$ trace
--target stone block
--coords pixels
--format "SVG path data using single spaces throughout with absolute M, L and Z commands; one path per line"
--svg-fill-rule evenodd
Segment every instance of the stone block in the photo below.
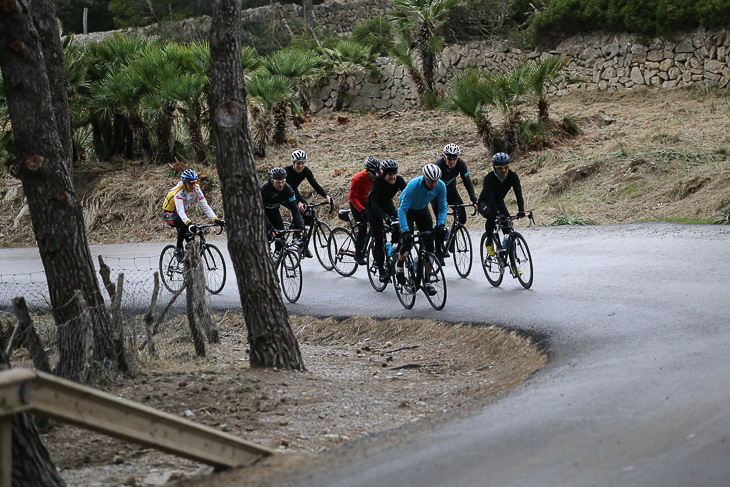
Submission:
M 692 42 L 692 39 L 688 37 L 680 41 L 677 45 L 675 49 L 675 53 L 693 53 L 695 48 Z
M 728 64 L 720 62 L 716 60 L 709 59 L 705 61 L 704 68 L 706 72 L 713 73 L 720 73 L 723 68 L 728 66 L 726 65 Z
M 630 78 L 635 84 L 641 85 L 645 84 L 645 80 L 642 71 L 639 67 L 633 67 L 631 71 Z
M 663 50 L 651 50 L 647 52 L 646 60 L 648 61 L 661 62 L 664 58 L 663 54 Z

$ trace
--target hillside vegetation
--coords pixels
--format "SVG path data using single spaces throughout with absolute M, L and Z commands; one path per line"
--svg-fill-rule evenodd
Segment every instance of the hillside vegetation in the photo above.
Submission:
M 547 148 L 522 154 L 511 167 L 521 175 L 527 207 L 535 210 L 537 224 L 549 224 L 558 220 L 588 220 L 601 224 L 659 221 L 710 223 L 715 216 L 726 215 L 730 204 L 730 137 L 725 130 L 730 119 L 730 102 L 725 91 L 696 88 L 690 89 L 624 91 L 616 94 L 582 93 L 554 100 L 552 118 L 557 119 L 568 113 L 581 121 L 582 133 L 574 138 L 551 141 Z M 361 161 L 367 155 L 398 160 L 407 179 L 419 174 L 421 166 L 436 159 L 445 143 L 455 142 L 461 146 L 479 192 L 482 178 L 491 167 L 471 122 L 459 116 L 436 111 L 391 112 L 356 114 L 338 118 L 334 113 L 318 117 L 291 133 L 287 144 L 270 150 L 267 158 L 256 161 L 262 179 L 270 168 L 288 164 L 290 151 L 301 147 L 311 156 L 309 164 L 321 184 L 345 207 L 350 178 L 361 169 Z M 176 167 L 151 165 L 138 161 L 117 159 L 109 163 L 96 163 L 78 166 L 75 176 L 77 189 L 83 200 L 90 243 L 153 241 L 170 240 L 173 235 L 160 222 L 161 201 L 168 189 L 176 182 L 182 163 Z M 0 235 L 4 247 L 34 245 L 32 230 L 19 181 L 8 176 L 0 182 Z M 211 184 L 206 193 L 219 213 L 222 207 L 214 166 L 191 165 L 200 172 L 210 175 Z M 482 228 L 482 217 L 470 218 L 470 227 Z

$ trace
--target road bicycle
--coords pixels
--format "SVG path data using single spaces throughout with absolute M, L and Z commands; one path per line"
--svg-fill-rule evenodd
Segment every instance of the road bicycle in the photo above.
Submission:
M 217 223 L 212 224 L 195 225 L 195 232 L 189 236 L 193 239 L 199 238 L 199 249 L 205 277 L 205 289 L 212 294 L 217 294 L 221 292 L 226 282 L 226 266 L 221 251 L 214 245 L 206 242 L 206 235 L 210 232 L 209 227 L 219 226 L 220 230 L 213 235 L 220 235 L 225 228 Z M 162 250 L 159 261 L 159 269 L 163 285 L 168 291 L 175 293 L 181 289 L 184 283 L 184 259 L 179 261 L 175 254 L 176 245 L 168 245 Z
M 356 224 L 351 217 L 351 211 L 348 209 L 338 211 L 338 218 L 343 221 L 347 222 L 349 227 L 341 226 L 335 227 L 330 234 L 328 242 L 328 247 L 329 257 L 333 267 L 338 273 L 344 277 L 348 277 L 354 274 L 358 267 L 358 265 L 355 259 L 357 235 L 358 232 Z M 367 248 L 370 230 L 368 225 L 365 248 Z
M 533 265 L 530 251 L 525 239 L 520 233 L 515 231 L 513 223 L 519 217 L 509 216 L 501 220 L 496 217 L 495 222 L 495 229 L 492 236 L 492 240 L 495 251 L 495 256 L 488 255 L 486 247 L 488 240 L 486 231 L 482 236 L 480 250 L 482 266 L 486 277 L 492 286 L 497 287 L 501 284 L 506 270 L 509 270 L 510 275 L 518 280 L 525 289 L 529 289 L 533 282 Z M 533 214 L 531 210 L 526 216 L 530 222 L 529 226 L 534 224 Z M 502 224 L 508 226 L 508 232 L 504 234 L 501 228 Z
M 392 280 L 398 299 L 406 309 L 410 309 L 414 306 L 416 295 L 419 289 L 423 291 L 432 307 L 437 310 L 443 309 L 447 299 L 447 286 L 442 267 L 434 254 L 425 250 L 422 240 L 433 231 L 417 231 L 412 234 L 414 242 L 411 251 L 405 255 L 403 283 L 399 282 L 396 271 L 392 275 Z M 433 288 L 434 293 L 428 293 L 425 287 L 429 283 Z
M 316 209 L 318 206 L 328 205 L 330 214 L 334 209 L 334 203 L 330 203 L 326 202 L 312 202 L 308 203 L 304 215 L 304 221 L 311 221 L 311 225 L 308 232 L 305 233 L 303 244 L 301 248 L 302 252 L 307 250 L 311 239 L 314 243 L 314 251 L 319 262 L 325 270 L 333 270 L 328 251 L 328 241 L 330 236 L 331 230 L 329 226 L 326 222 L 319 220 Z M 307 216 L 311 214 L 311 220 Z
M 471 239 L 468 230 L 465 225 L 459 222 L 456 209 L 470 207 L 475 209 L 471 216 L 476 215 L 476 208 L 471 204 L 458 204 L 456 205 L 447 205 L 452 210 L 447 213 L 448 216 L 452 216 L 452 223 L 451 227 L 447 228 L 444 240 L 444 247 L 443 254 L 445 258 L 449 256 L 453 257 L 455 268 L 460 277 L 466 278 L 471 271 L 473 258 Z
M 390 277 L 394 274 L 395 256 L 397 252 L 398 243 L 392 244 L 390 234 L 398 229 L 399 223 L 396 221 L 384 226 L 385 233 L 381 242 L 377 242 L 371 238 L 367 247 L 367 269 L 368 277 L 372 287 L 378 292 L 382 292 L 386 288 L 389 281 L 380 282 L 380 271 L 375 262 L 373 252 L 375 245 L 382 245 L 384 258 L 383 267 Z
M 270 253 L 283 295 L 290 303 L 295 303 L 300 296 L 302 288 L 302 279 L 301 256 L 302 241 L 298 237 L 301 231 L 297 229 L 276 230 L 276 236 L 269 241 L 269 245 Z

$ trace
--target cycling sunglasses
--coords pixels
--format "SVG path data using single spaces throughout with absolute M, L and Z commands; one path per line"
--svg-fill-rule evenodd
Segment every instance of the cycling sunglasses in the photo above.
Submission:
M 286 179 L 275 179 L 271 181 L 274 183 L 285 183 L 286 181 Z
M 499 166 L 494 166 L 495 171 L 496 170 L 509 169 L 509 165 L 497 165 Z
M 446 157 L 447 160 L 457 160 L 458 158 L 458 156 L 454 156 L 448 155 Z

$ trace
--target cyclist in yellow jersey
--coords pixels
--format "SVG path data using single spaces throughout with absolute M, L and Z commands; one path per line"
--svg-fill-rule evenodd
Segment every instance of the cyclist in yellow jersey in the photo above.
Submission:
M 198 204 L 213 222 L 225 227 L 225 222 L 217 216 L 208 203 L 198 184 L 198 175 L 193 169 L 186 169 L 181 174 L 181 181 L 168 192 L 163 204 L 163 220 L 177 229 L 177 241 L 175 255 L 180 262 L 184 259 L 183 240 L 190 240 L 195 232 L 195 225 L 191 225 L 191 220 L 187 214 L 190 205 L 194 203 Z

